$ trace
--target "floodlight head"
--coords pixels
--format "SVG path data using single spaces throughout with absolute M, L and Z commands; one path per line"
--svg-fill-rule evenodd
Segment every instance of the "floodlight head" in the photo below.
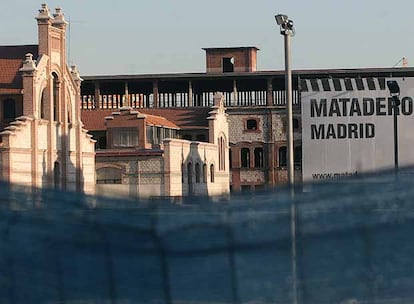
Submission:
M 282 25 L 287 23 L 288 19 L 288 16 L 283 14 L 279 14 L 275 16 L 276 21 L 278 25 Z
M 387 80 L 387 86 L 390 92 L 391 96 L 399 96 L 400 94 L 400 88 L 397 82 L 398 81 L 392 80 Z

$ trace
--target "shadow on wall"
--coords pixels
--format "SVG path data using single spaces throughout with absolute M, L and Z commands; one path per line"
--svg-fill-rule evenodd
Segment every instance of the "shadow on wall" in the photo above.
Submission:
M 84 188 L 83 182 L 84 180 L 83 171 L 80 164 L 76 165 L 76 152 L 71 153 L 71 137 L 66 135 L 63 136 L 56 134 L 56 146 L 60 148 L 56 152 L 44 151 L 42 153 L 42 161 L 41 166 L 42 174 L 41 178 L 42 188 L 50 188 L 71 191 L 82 192 Z M 74 154 L 75 158 L 74 162 L 72 158 Z
M 199 142 L 191 142 L 190 146 L 190 150 L 186 157 L 182 163 L 182 195 L 208 195 L 208 184 L 210 181 L 208 178 L 208 170 L 209 166 L 207 158 L 205 153 L 201 156 L 200 151 Z

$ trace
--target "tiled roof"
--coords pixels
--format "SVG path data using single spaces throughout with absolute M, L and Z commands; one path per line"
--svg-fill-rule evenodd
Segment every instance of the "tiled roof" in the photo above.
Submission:
M 207 117 L 209 116 L 208 114 L 212 109 L 208 107 L 201 108 L 174 108 L 170 109 L 166 108 L 148 109 L 139 109 L 140 113 L 155 115 L 163 117 L 174 123 L 182 129 L 195 128 L 207 128 L 208 124 Z
M 180 129 L 191 128 L 205 128 L 209 125 L 206 119 L 208 116 L 209 108 L 205 108 L 193 109 L 139 109 L 138 112 L 146 116 L 146 124 Z M 108 110 L 81 110 L 81 118 L 86 129 L 91 131 L 104 130 L 106 129 L 105 124 L 105 116 L 115 116 L 114 123 L 116 120 L 116 125 L 121 126 L 132 126 L 136 124 L 135 115 L 112 115 L 112 113 L 119 110 L 112 109 Z
M 104 130 L 106 129 L 105 124 L 105 118 L 106 116 L 110 116 L 114 110 L 82 110 L 81 113 L 81 121 L 83 122 L 84 126 L 87 130 L 92 131 Z
M 25 58 L 25 54 L 29 53 L 33 53 L 33 58 L 36 59 L 38 54 L 38 45 L 22 45 L 20 46 L 0 46 L 0 94 L 19 94 L 22 87 L 22 79 L 19 70 L 22 66 L 23 61 Z

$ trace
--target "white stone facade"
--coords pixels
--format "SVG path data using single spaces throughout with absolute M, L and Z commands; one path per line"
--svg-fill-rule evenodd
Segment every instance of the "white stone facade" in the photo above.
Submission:
M 38 54 L 27 54 L 17 77 L 22 77 L 22 93 L 23 105 L 22 114 L 13 121 L 0 133 L 2 140 L 0 147 L 1 178 L 7 182 L 35 187 L 53 187 L 69 190 L 84 191 L 88 193 L 94 193 L 95 175 L 95 158 L 94 142 L 84 129 L 80 117 L 80 87 L 81 79 L 76 67 L 69 68 L 66 63 L 66 22 L 60 8 L 56 10 L 52 17 L 47 6 L 43 4 L 37 17 L 39 35 L 38 48 Z M 33 55 L 38 55 L 37 60 L 33 60 Z

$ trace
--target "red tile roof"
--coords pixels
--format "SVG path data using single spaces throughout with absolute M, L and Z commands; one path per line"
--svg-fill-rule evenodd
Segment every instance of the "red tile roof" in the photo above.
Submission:
M 209 107 L 199 108 L 174 108 L 170 109 L 168 108 L 146 109 L 139 109 L 140 113 L 155 115 L 163 117 L 174 123 L 182 129 L 195 128 L 207 128 L 208 124 L 207 117 L 209 116 L 208 113 L 212 110 Z
M 19 46 L 0 46 L 0 94 L 19 94 L 21 93 L 20 89 L 22 89 L 22 78 L 18 70 L 22 67 L 23 60 L 25 59 L 25 54 L 29 53 L 33 53 L 33 58 L 36 59 L 38 55 L 38 45 L 23 45 Z
M 187 128 L 190 126 L 193 128 L 205 128 L 208 124 L 206 117 L 203 119 L 201 114 L 207 111 L 198 111 L 195 109 L 190 110 L 186 109 L 139 109 L 138 113 L 145 115 L 146 124 L 179 129 L 180 128 Z M 106 129 L 105 124 L 105 116 L 114 116 L 114 123 L 118 126 L 132 126 L 136 125 L 136 114 L 118 115 L 111 115 L 118 110 L 112 109 L 110 110 L 81 110 L 81 118 L 86 129 L 91 131 L 104 130 Z M 196 124 L 192 126 L 190 122 L 196 122 Z M 199 126 L 203 121 L 204 119 L 204 125 Z

